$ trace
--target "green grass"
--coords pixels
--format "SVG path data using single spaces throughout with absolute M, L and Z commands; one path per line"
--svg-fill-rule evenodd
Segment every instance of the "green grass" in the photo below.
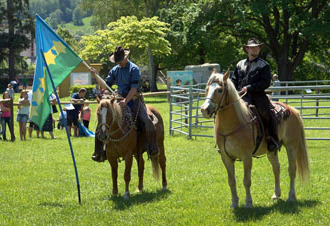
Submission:
M 90 25 L 91 19 L 92 21 L 92 16 L 84 18 L 83 17 L 83 21 L 84 25 L 82 26 L 75 26 L 72 22 L 65 24 L 66 28 L 71 32 L 69 33 L 75 34 L 80 33 L 84 35 L 89 35 L 93 33 L 94 31 L 94 30 L 93 26 Z
M 329 141 L 308 141 L 311 173 L 310 183 L 301 183 L 298 179 L 296 185 L 297 203 L 286 202 L 289 189 L 289 182 L 287 170 L 287 158 L 284 150 L 280 153 L 282 200 L 271 201 L 274 180 L 268 158 L 254 159 L 252 173 L 252 185 L 251 190 L 255 209 L 249 210 L 243 208 L 245 196 L 243 184 L 243 171 L 241 162 L 236 162 L 237 188 L 240 199 L 240 206 L 236 209 L 229 209 L 231 201 L 226 171 L 215 148 L 213 138 L 199 138 L 195 140 L 187 140 L 185 136 L 177 133 L 173 136 L 169 136 L 169 108 L 166 98 L 154 97 L 145 99 L 159 109 L 165 121 L 165 144 L 167 160 L 168 192 L 161 191 L 161 182 L 156 182 L 152 177 L 150 161 L 146 161 L 144 192 L 140 194 L 134 193 L 138 182 L 136 161 L 132 166 L 131 197 L 128 201 L 123 200 L 124 186 L 123 174 L 124 163 L 119 164 L 119 197 L 111 197 L 111 171 L 108 163 L 95 163 L 90 158 L 93 151 L 93 138 L 71 138 L 78 168 L 81 189 L 82 205 L 78 205 L 75 177 L 69 148 L 64 130 L 55 130 L 56 140 L 51 140 L 49 134 L 45 134 L 47 139 L 37 139 L 35 134 L 24 143 L 18 139 L 13 143 L 0 141 L 0 225 L 189 225 L 312 225 L 329 225 L 330 188 L 329 177 Z M 95 105 L 91 105 L 93 117 L 90 128 L 95 129 Z M 18 126 L 15 122 L 16 137 L 18 138 Z

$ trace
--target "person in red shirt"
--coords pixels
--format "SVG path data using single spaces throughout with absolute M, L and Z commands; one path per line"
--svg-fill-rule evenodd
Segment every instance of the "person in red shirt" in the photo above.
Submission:
M 2 130 L 2 134 L 3 140 L 7 140 L 6 133 L 6 124 L 7 124 L 11 133 L 12 138 L 13 136 L 11 125 L 11 117 L 12 111 L 11 113 L 10 105 L 7 103 L 1 103 L 1 109 L 2 113 L 1 118 Z M 5 91 L 3 94 L 3 99 L 11 99 L 10 95 L 8 91 Z M 14 141 L 14 139 L 11 140 Z

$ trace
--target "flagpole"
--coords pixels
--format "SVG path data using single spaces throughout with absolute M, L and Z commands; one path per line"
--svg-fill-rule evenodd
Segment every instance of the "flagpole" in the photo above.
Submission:
M 94 73 L 96 78 L 108 89 L 109 89 L 109 92 L 110 90 L 112 94 L 115 95 L 115 93 L 106 83 L 97 73 Z M 82 61 L 85 66 L 90 70 L 91 70 L 91 68 L 84 60 Z
M 74 153 L 72 147 L 71 140 L 70 138 L 66 120 L 64 120 L 64 123 L 67 136 L 70 148 L 72 158 L 75 171 L 76 180 L 78 192 L 78 199 L 80 205 L 81 203 L 80 187 L 78 173 L 75 160 Z M 64 115 L 60 101 L 60 100 L 56 91 L 56 88 L 53 80 L 46 60 L 42 50 L 40 49 L 42 57 L 47 69 L 48 75 L 49 73 L 50 80 L 52 84 L 54 92 L 56 96 L 56 97 L 62 116 Z

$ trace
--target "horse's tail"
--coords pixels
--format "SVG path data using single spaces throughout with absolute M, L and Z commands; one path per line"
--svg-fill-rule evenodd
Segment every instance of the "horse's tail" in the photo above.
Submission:
M 299 134 L 300 132 L 299 141 L 297 154 L 296 163 L 300 179 L 304 181 L 309 179 L 310 170 L 309 169 L 309 160 L 308 155 L 306 142 L 305 135 L 304 127 L 302 119 L 300 116 L 298 111 L 293 112 L 294 116 L 295 115 L 298 120 L 300 125 L 300 129 Z
M 159 154 L 155 155 L 151 157 L 152 169 L 154 178 L 157 180 L 159 179 Z

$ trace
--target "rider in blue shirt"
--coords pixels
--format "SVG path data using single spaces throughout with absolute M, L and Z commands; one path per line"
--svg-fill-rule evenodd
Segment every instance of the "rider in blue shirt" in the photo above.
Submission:
M 139 67 L 132 62 L 128 60 L 129 50 L 122 47 L 118 46 L 110 57 L 110 61 L 117 64 L 116 66 L 111 69 L 106 79 L 106 84 L 110 87 L 115 83 L 117 84 L 118 88 L 117 92 L 121 99 L 118 104 L 122 107 L 129 106 L 134 113 L 139 109 L 138 113 L 138 117 L 139 121 L 143 124 L 146 141 L 146 148 L 149 156 L 157 155 L 159 151 L 156 140 L 156 130 L 152 122 L 148 116 L 146 107 L 140 92 L 141 92 L 139 83 L 141 79 L 141 73 Z M 98 139 L 97 132 L 95 135 L 95 150 L 92 156 L 93 161 L 102 162 L 106 159 L 106 157 L 103 143 Z M 106 89 L 105 85 L 96 76 L 96 80 L 102 88 Z M 96 69 L 91 69 L 92 72 L 96 73 Z

